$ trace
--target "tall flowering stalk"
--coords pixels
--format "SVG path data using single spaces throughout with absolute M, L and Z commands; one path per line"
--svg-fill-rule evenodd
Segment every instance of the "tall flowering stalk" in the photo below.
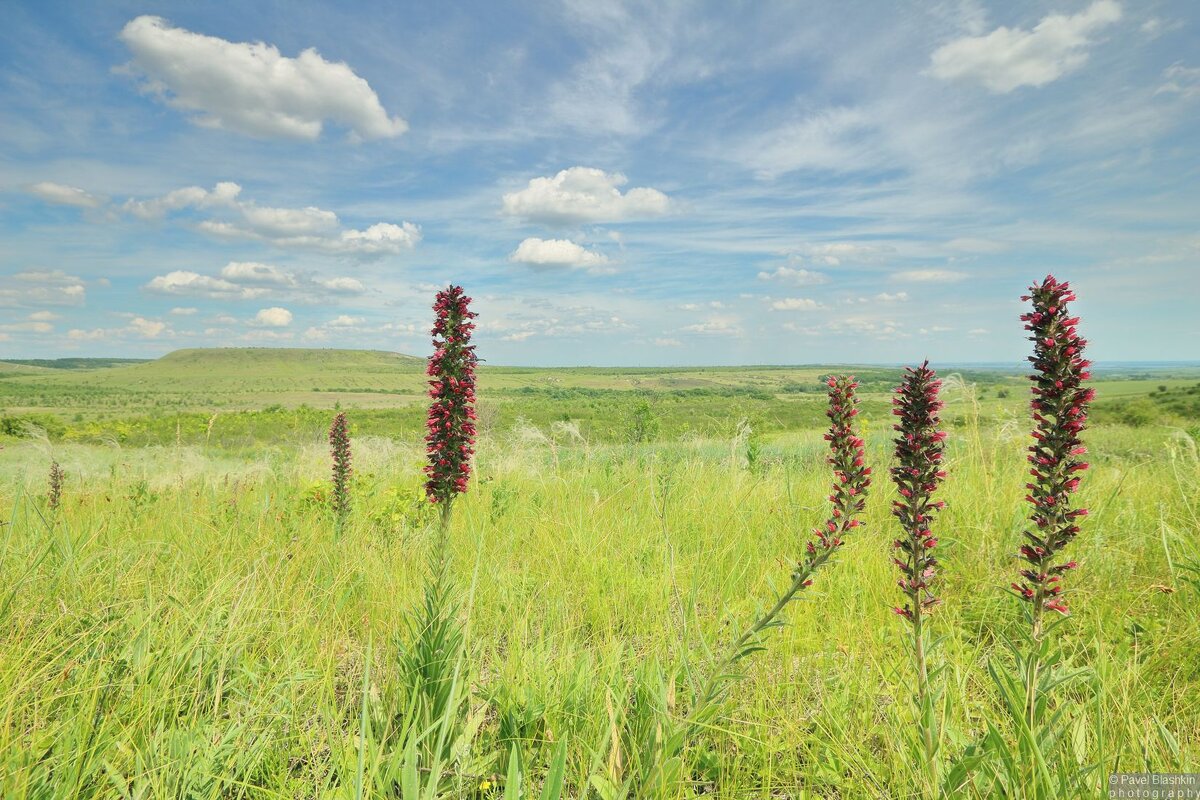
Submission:
M 419 760 L 422 764 L 449 763 L 466 723 L 467 695 L 459 690 L 464 657 L 465 631 L 457 616 L 458 605 L 450 559 L 448 536 L 454 498 L 467 490 L 475 439 L 475 369 L 477 360 L 471 338 L 476 314 L 469 309 L 471 300 L 460 286 L 451 285 L 437 294 L 433 308 L 436 318 L 432 332 L 434 351 L 427 368 L 430 399 L 426 438 L 428 462 L 424 468 L 427 500 L 440 506 L 439 536 L 430 558 L 430 571 L 425 584 L 423 601 L 409 613 L 410 641 L 401 654 L 401 668 L 410 698 L 409 712 L 420 735 Z M 435 737 L 425 733 L 437 730 Z
M 1082 385 L 1090 376 L 1090 362 L 1082 357 L 1087 343 L 1077 333 L 1079 318 L 1071 316 L 1066 304 L 1077 299 L 1069 284 L 1048 276 L 1040 283 L 1033 285 L 1023 301 L 1032 301 L 1033 310 L 1021 316 L 1034 344 L 1034 355 L 1028 358 L 1034 367 L 1031 408 L 1034 425 L 1028 459 L 1032 479 L 1026 486 L 1033 511 L 1030 518 L 1034 529 L 1025 531 L 1025 542 L 1018 553 L 1028 566 L 1021 571 L 1021 582 L 1011 584 L 1016 594 L 1032 605 L 1032 635 L 1036 641 L 1042 637 L 1044 611 L 1068 614 L 1067 602 L 1062 596 L 1062 575 L 1078 566 L 1075 561 L 1060 561 L 1062 549 L 1081 531 L 1077 521 L 1089 513 L 1083 508 L 1072 508 L 1071 496 L 1080 485 L 1080 474 L 1090 466 L 1080 458 L 1087 452 L 1080 438 L 1095 391 Z
M 855 419 L 859 413 L 855 390 L 859 385 L 853 376 L 837 376 L 827 379 L 830 428 L 823 438 L 829 443 L 830 453 L 827 460 L 833 469 L 834 481 L 828 498 L 832 506 L 830 515 L 821 526 L 816 528 L 792 574 L 792 583 L 771 608 L 750 626 L 732 645 L 727 655 L 710 678 L 695 704 L 677 731 L 670 746 L 681 749 L 687 738 L 709 723 L 738 662 L 763 648 L 759 635 L 766 629 L 781 626 L 780 612 L 803 590 L 812 585 L 814 576 L 843 545 L 848 534 L 865 524 L 860 517 L 864 509 L 872 470 L 865 465 L 864 441 L 857 433 Z
M 337 524 L 339 531 L 350 511 L 351 503 L 349 482 L 352 472 L 352 457 L 347 418 L 344 412 L 339 412 L 333 419 L 328 436 L 331 450 L 332 464 L 332 483 L 331 504 L 337 520 Z
M 470 344 L 476 314 L 468 309 L 471 300 L 460 286 L 452 285 L 437 294 L 434 306 L 436 321 L 432 331 L 435 353 L 429 358 L 428 369 L 431 403 L 428 415 L 426 436 L 428 463 L 425 468 L 427 497 L 432 502 L 440 504 L 443 529 L 447 526 L 453 499 L 467 490 L 476 433 L 475 422 L 475 369 L 477 362 L 474 346 Z
M 48 479 L 48 491 L 47 498 L 48 508 L 52 511 L 57 511 L 61 503 L 63 487 L 65 479 L 65 473 L 55 459 L 51 464 Z
M 1028 459 L 1030 464 L 1027 500 L 1033 509 L 1019 554 L 1024 564 L 1012 589 L 1025 605 L 1029 627 L 1016 639 L 1006 641 L 1016 669 L 993 660 L 988 667 L 1015 732 L 1015 747 L 992 725 L 986 744 L 995 755 L 988 768 L 996 785 L 992 795 L 1034 798 L 1073 797 L 1094 794 L 1095 786 L 1085 790 L 1081 783 L 1083 774 L 1069 758 L 1059 759 L 1056 753 L 1070 724 L 1066 709 L 1051 706 L 1051 693 L 1087 673 L 1061 670 L 1061 654 L 1047 634 L 1069 611 L 1062 589 L 1062 577 L 1078 565 L 1063 559 L 1063 550 L 1080 531 L 1078 522 L 1088 511 L 1073 507 L 1072 498 L 1088 465 L 1079 458 L 1087 452 L 1080 439 L 1095 390 L 1082 385 L 1089 377 L 1089 362 L 1082 356 L 1087 342 L 1077 334 L 1079 318 L 1071 316 L 1067 305 L 1076 299 L 1069 285 L 1050 276 L 1032 286 L 1023 300 L 1032 302 L 1032 310 L 1021 317 L 1034 345 L 1031 408 L 1034 425 Z M 1063 616 L 1047 622 L 1048 610 Z
M 893 428 L 898 433 L 894 441 L 896 465 L 889 470 L 901 498 L 893 502 L 892 512 L 899 522 L 904 535 L 892 542 L 898 556 L 892 559 L 901 574 L 898 584 L 906 599 L 904 606 L 893 610 L 911 626 L 913 654 L 917 675 L 917 690 L 921 743 L 924 751 L 926 775 L 931 790 L 937 777 L 935 721 L 927 661 L 926 618 L 940 601 L 932 592 L 938 564 L 934 551 L 938 542 L 931 529 L 934 517 L 944 506 L 944 502 L 931 499 L 946 475 L 942 464 L 945 432 L 939 429 L 942 403 L 938 396 L 942 383 L 926 360 L 919 368 L 906 368 L 904 377 L 893 398 L 893 414 L 899 418 Z

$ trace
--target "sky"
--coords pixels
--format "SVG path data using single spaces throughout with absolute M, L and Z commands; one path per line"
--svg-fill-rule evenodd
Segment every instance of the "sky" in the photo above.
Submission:
M 6 3 L 0 38 L 0 357 L 153 356 L 186 347 L 264 346 L 370 348 L 426 355 L 433 294 L 450 281 L 465 286 L 479 315 L 476 340 L 485 363 L 528 365 L 682 365 L 1018 361 L 1029 347 L 1019 319 L 1024 288 L 1049 272 L 1073 284 L 1093 357 L 1100 361 L 1200 360 L 1200 3 L 1058 0 L 1051 2 L 504 2 L 218 3 L 20 0 Z

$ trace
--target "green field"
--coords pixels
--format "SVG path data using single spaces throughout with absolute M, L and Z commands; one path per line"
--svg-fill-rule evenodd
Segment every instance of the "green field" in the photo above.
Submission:
M 0 796 L 7 798 L 350 798 L 398 796 L 403 746 L 393 731 L 409 700 L 401 656 L 414 640 L 406 621 L 419 600 L 434 535 L 432 514 L 421 493 L 424 362 L 383 351 L 183 350 L 153 362 L 68 369 L 0 362 L 0 642 Z M 744 798 L 898 798 L 918 796 L 905 628 L 889 609 L 900 601 L 891 564 L 889 392 L 899 368 L 816 366 L 649 369 L 482 367 L 479 382 L 481 429 L 475 481 L 455 510 L 450 542 L 467 654 L 460 667 L 467 712 L 441 797 L 501 797 L 511 752 L 517 752 L 535 798 L 559 743 L 566 746 L 566 797 L 599 797 L 653 759 L 656 736 L 683 713 L 723 647 L 785 586 L 810 530 L 827 515 L 823 375 L 852 368 L 862 379 L 862 421 L 877 479 L 866 509 L 867 526 L 786 612 L 788 626 L 768 633 L 716 720 L 685 749 L 681 778 L 658 796 Z M 1068 578 L 1074 612 L 1059 634 L 1068 664 L 1091 672 L 1064 692 L 1062 758 L 1084 769 L 1096 797 L 1110 771 L 1200 772 L 1200 369 L 1162 366 L 1149 371 L 1098 370 L 1088 472 L 1079 499 L 1093 511 L 1070 553 L 1081 565 Z M 994 723 L 1007 731 L 987 664 L 1007 657 L 1000 642 L 1022 626 L 1017 602 L 1007 594 L 1024 523 L 1027 380 L 1013 370 L 974 368 L 947 371 L 948 508 L 939 520 L 944 604 L 934 617 L 946 758 L 958 757 Z M 334 407 L 348 412 L 355 451 L 354 510 L 339 532 L 328 511 L 328 429 Z M 46 507 L 46 473 L 55 459 L 67 473 L 62 508 Z

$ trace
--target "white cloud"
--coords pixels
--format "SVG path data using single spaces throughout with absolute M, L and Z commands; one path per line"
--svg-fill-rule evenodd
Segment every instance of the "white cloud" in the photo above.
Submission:
M 893 274 L 892 278 L 896 280 L 921 283 L 948 283 L 961 281 L 968 277 L 966 273 L 949 270 L 937 269 L 915 269 L 901 271 Z
M 366 292 L 366 287 L 360 280 L 348 277 L 336 277 L 328 279 L 317 278 L 313 280 L 317 285 L 329 291 L 344 294 L 362 294 Z
M 240 203 L 237 199 L 242 187 L 235 182 L 218 182 L 211 191 L 195 186 L 191 186 L 173 190 L 162 197 L 139 201 L 130 198 L 121 206 L 121 210 L 145 221 L 159 220 L 169 213 L 189 208 L 238 207 Z
M 267 327 L 285 327 L 291 324 L 293 320 L 293 315 L 289 310 L 279 307 L 274 307 L 259 310 L 250 324 Z
M 12 275 L 16 280 L 28 283 L 35 283 L 59 286 L 69 286 L 83 283 L 83 278 L 70 275 L 60 270 L 25 270 Z
M 367 256 L 398 253 L 412 248 L 421 241 L 421 229 L 415 224 L 407 221 L 400 223 L 378 222 L 362 230 L 342 227 L 336 212 L 313 206 L 294 208 L 261 206 L 253 201 L 240 199 L 242 187 L 235 182 L 219 182 L 210 190 L 195 186 L 182 187 L 157 198 L 127 200 L 115 209 L 145 221 L 159 221 L 170 215 L 190 210 L 210 212 L 212 217 L 195 222 L 196 229 L 215 237 L 226 239 L 244 239 L 265 242 L 281 248 L 314 250 L 336 254 Z M 51 184 L 37 184 L 57 187 L 54 193 L 74 201 L 76 190 Z M 95 197 L 97 205 L 107 202 Z
M 695 334 L 739 337 L 744 333 L 738 318 L 730 316 L 712 316 L 700 323 L 684 326 L 681 331 Z
M 871 141 L 878 121 L 864 110 L 856 108 L 833 107 L 816 112 L 749 136 L 731 153 L 738 161 L 754 169 L 759 177 L 769 179 L 799 169 L 850 171 L 868 168 L 875 165 L 876 158 Z
M 419 226 L 409 222 L 404 222 L 400 225 L 389 223 L 377 223 L 362 231 L 356 230 L 344 231 L 338 241 L 323 240 L 317 243 L 318 247 L 336 252 L 371 254 L 386 253 L 398 253 L 406 249 L 412 249 L 422 238 Z
M 944 80 L 962 80 L 980 83 L 994 93 L 1008 93 L 1022 86 L 1043 86 L 1082 66 L 1088 58 L 1087 48 L 1093 43 L 1091 35 L 1121 18 L 1121 7 L 1112 0 L 1099 0 L 1076 15 L 1051 14 L 1045 17 L 1031 30 L 1000 27 L 985 35 L 964 37 L 945 44 L 932 54 L 930 74 Z
M 906 302 L 909 298 L 908 292 L 900 291 L 902 292 L 892 293 L 882 292 L 870 297 L 864 296 L 848 298 L 845 302 L 850 305 L 859 304 L 884 303 L 886 304 L 902 302 Z
M 27 187 L 30 193 L 48 202 L 84 208 L 96 208 L 107 202 L 102 198 L 91 194 L 82 189 L 52 182 L 39 182 Z
M 968 331 L 968 335 L 975 337 L 976 336 L 981 336 L 989 334 L 989 330 L 984 328 L 975 328 Z
M 1185 67 L 1180 61 L 1163 70 L 1164 83 L 1159 86 L 1155 94 L 1179 94 L 1186 98 L 1200 95 L 1200 67 Z
M 536 335 L 536 331 L 530 330 L 524 330 L 502 336 L 500 341 L 513 342 L 519 342 L 524 341 L 533 336 Z
M 167 328 L 166 324 L 160 321 L 150 320 L 140 317 L 135 317 L 130 320 L 129 327 L 132 331 L 146 338 L 156 338 Z
M 599 169 L 576 166 L 563 170 L 552 177 L 533 178 L 526 189 L 503 195 L 503 213 L 551 226 L 587 222 L 606 222 L 658 216 L 667 213 L 671 204 L 667 195 L 653 188 L 632 188 L 622 194 L 619 187 L 627 183 L 627 178 L 619 173 L 607 173 Z
M 358 316 L 344 315 L 340 315 L 326 323 L 328 327 L 337 328 L 347 328 L 360 326 L 365 322 L 365 318 Z
M 389 117 L 374 90 L 345 63 L 325 61 L 314 48 L 302 51 L 296 58 L 284 57 L 276 47 L 265 43 L 237 43 L 176 28 L 157 16 L 140 16 L 127 23 L 119 35 L 134 56 L 130 66 L 145 77 L 144 88 L 172 106 L 188 113 L 190 121 L 205 127 L 221 128 L 259 137 L 277 136 L 313 140 L 320 136 L 326 119 L 341 124 L 361 138 L 382 138 L 398 136 L 407 130 L 407 123 L 399 117 Z
M 794 268 L 786 266 L 781 266 L 773 271 L 762 271 L 758 273 L 758 279 L 764 281 L 775 281 L 800 286 L 826 283 L 829 279 L 822 273 L 801 268 Z
M 255 262 L 228 262 L 217 276 L 204 275 L 193 271 L 181 270 L 152 278 L 144 287 L 148 291 L 159 294 L 245 300 L 257 299 L 268 296 L 291 297 L 309 301 L 326 299 L 330 293 L 352 295 L 365 293 L 366 287 L 358 279 L 346 277 L 322 278 L 283 269 L 277 266 Z
M 98 328 L 89 330 L 79 329 L 72 329 L 67 332 L 67 339 L 75 341 L 118 340 L 135 336 L 147 339 L 154 339 L 164 335 L 168 337 L 173 336 L 174 332 L 163 322 L 132 315 L 120 315 L 130 317 L 128 325 L 120 328 Z
M 229 281 L 238 283 L 261 284 L 277 286 L 294 286 L 296 282 L 296 276 L 275 266 L 254 262 L 229 262 L 220 272 L 221 277 Z
M 67 274 L 60 270 L 25 270 L 14 274 L 7 278 L 0 278 L 0 307 L 43 306 L 82 306 L 86 299 L 86 288 L 82 278 Z
M 660 337 L 653 340 L 653 345 L 660 347 L 678 347 L 682 346 L 682 342 L 676 338 L 666 337 Z
M 821 303 L 809 298 L 783 298 L 772 302 L 771 305 L 772 310 L 783 311 L 810 310 L 816 310 L 823 307 Z
M 143 288 L 157 294 L 196 296 L 215 298 L 238 299 L 252 299 L 263 296 L 268 293 L 267 289 L 260 287 L 248 287 L 239 285 L 224 279 L 203 275 L 192 271 L 181 270 L 169 272 L 165 275 L 155 277 Z
M 898 338 L 907 338 L 908 334 L 902 332 L 900 324 L 892 320 L 869 318 L 850 318 L 830 322 L 830 328 L 836 332 L 847 332 L 872 337 L 883 340 Z
M 44 322 L 52 322 L 61 319 L 61 315 L 47 311 L 40 311 L 30 314 L 28 318 L 33 321 Z
M 0 325 L 0 330 L 10 332 L 48 333 L 54 331 L 54 326 L 48 322 L 36 321 L 30 321 L 26 322 L 14 323 Z
M 885 255 L 896 251 L 891 245 L 867 244 L 852 242 L 831 242 L 825 243 L 803 245 L 792 256 L 826 266 L 839 266 L 845 263 L 862 263 L 878 261 Z
M 544 239 L 533 237 L 524 239 L 509 257 L 511 261 L 527 264 L 535 268 L 552 268 L 559 267 L 588 269 L 590 271 L 605 271 L 609 261 L 605 255 L 587 249 L 573 241 L 562 239 Z
M 178 316 L 189 316 L 197 314 L 199 309 L 192 307 L 175 307 L 170 310 L 170 314 Z

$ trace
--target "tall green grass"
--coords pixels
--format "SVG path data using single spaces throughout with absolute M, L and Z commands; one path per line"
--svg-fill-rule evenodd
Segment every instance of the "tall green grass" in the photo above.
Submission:
M 7 798 L 351 798 L 384 796 L 386 764 L 404 765 L 404 740 L 385 740 L 379 721 L 405 712 L 404 649 L 436 533 L 419 497 L 421 452 L 382 440 L 356 440 L 355 508 L 337 538 L 320 491 L 327 470 L 322 442 L 246 457 L 194 447 L 133 451 L 76 445 L 53 450 L 68 476 L 58 515 L 44 510 L 47 443 L 14 443 L 0 456 L 0 669 L 0 796 Z M 480 446 L 477 484 L 457 502 L 450 551 L 457 586 L 476 586 L 460 607 L 467 634 L 459 678 L 469 735 L 444 785 L 452 797 L 499 797 L 514 765 L 528 796 L 539 793 L 561 747 L 566 797 L 600 796 L 642 769 L 664 721 L 681 714 L 718 653 L 783 587 L 810 528 L 823 518 L 828 479 L 819 432 L 788 433 L 760 443 L 752 471 L 727 439 L 618 446 L 485 437 Z M 1112 770 L 1197 771 L 1200 763 L 1200 588 L 1189 566 L 1200 562 L 1200 467 L 1191 438 L 1162 430 L 1109 427 L 1088 433 L 1094 464 L 1080 501 L 1094 510 L 1074 547 L 1073 620 L 1060 634 L 1067 664 L 1093 667 L 1096 680 L 1073 688 L 1067 751 L 1081 765 L 1098 763 L 1093 788 Z M 717 720 L 685 751 L 680 781 L 661 790 L 668 797 L 912 797 L 923 783 L 906 741 L 913 704 L 897 694 L 909 667 L 899 626 L 891 624 L 890 489 L 881 481 L 866 507 L 867 527 L 787 614 L 789 624 L 749 663 Z M 946 510 L 941 518 L 943 703 L 938 710 L 947 758 L 960 753 L 1002 717 L 986 665 L 1023 621 L 1005 593 L 1024 520 L 1022 430 L 968 427 L 955 431 L 947 450 Z M 871 464 L 886 466 L 889 436 L 878 423 L 867 431 Z

